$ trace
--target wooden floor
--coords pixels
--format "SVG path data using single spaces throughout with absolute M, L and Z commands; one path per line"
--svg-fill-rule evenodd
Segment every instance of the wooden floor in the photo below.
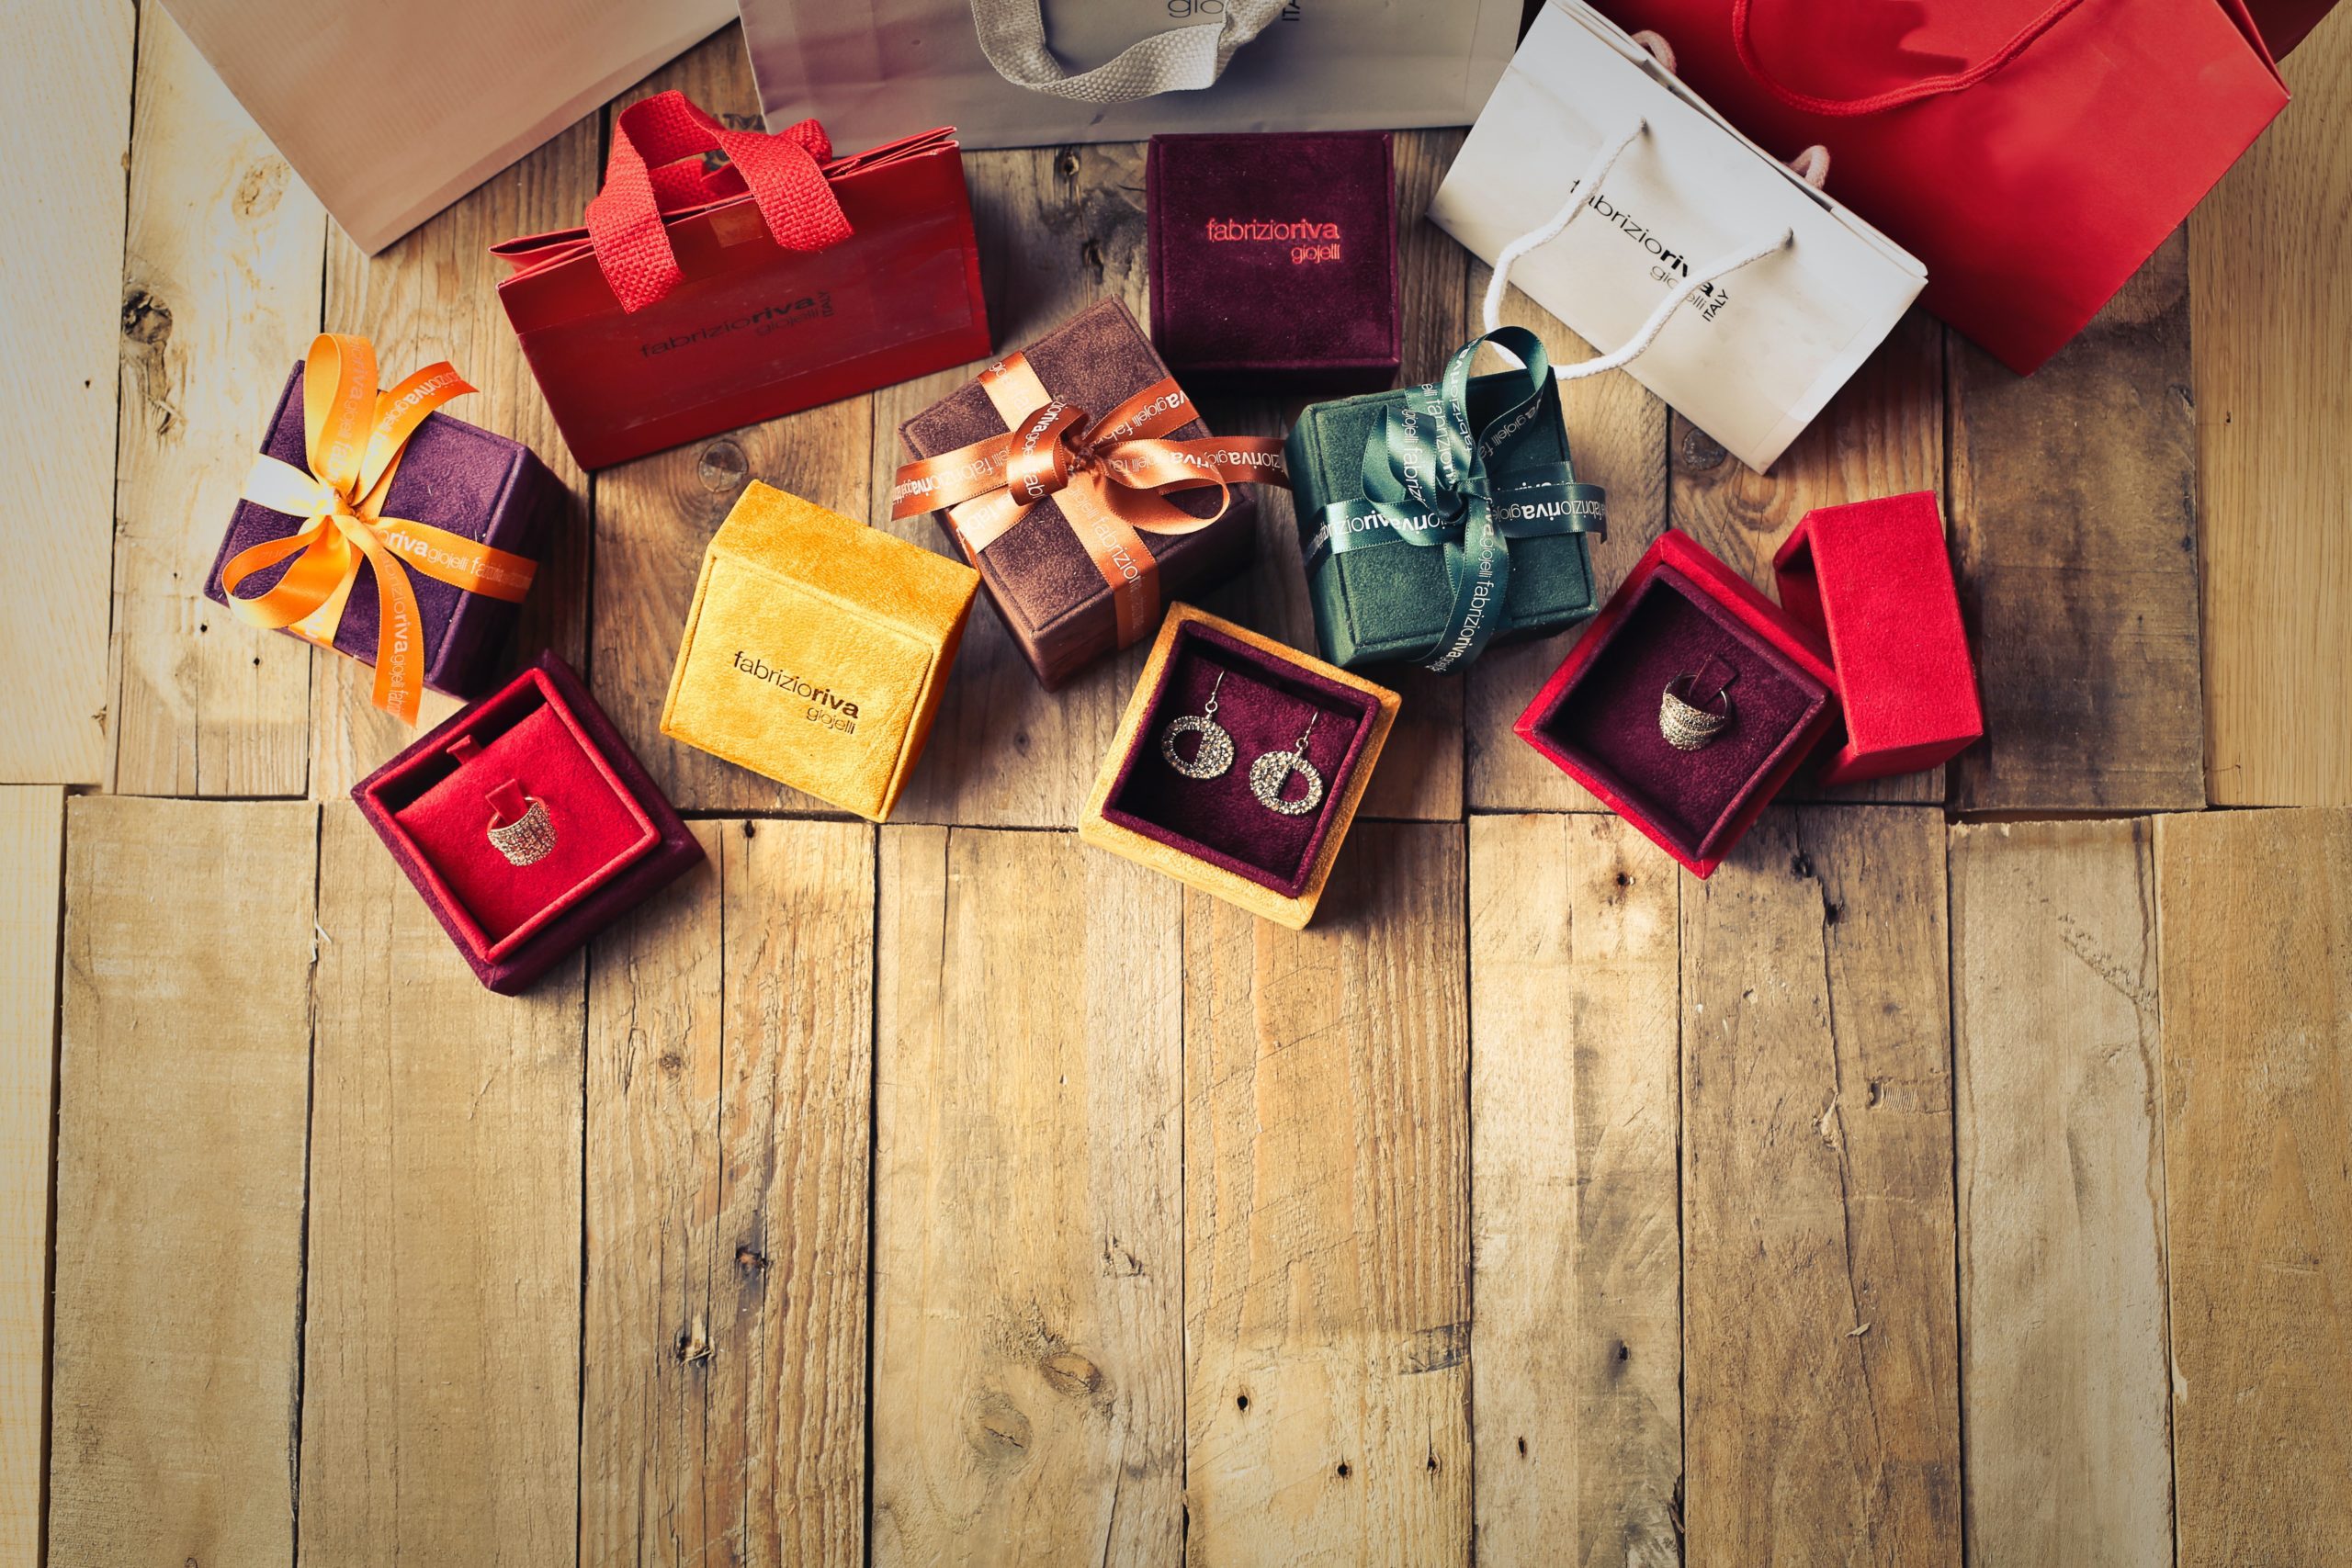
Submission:
M 1501 652 L 1457 684 L 1418 679 L 1315 928 L 1291 934 L 1078 844 L 1070 831 L 1142 650 L 1047 698 L 983 610 L 898 819 L 878 830 L 658 737 L 656 718 L 703 543 L 751 477 L 879 522 L 899 423 L 958 378 L 944 375 L 585 477 L 570 464 L 492 295 L 490 243 L 574 221 L 598 181 L 610 110 L 584 120 L 379 258 L 356 254 L 153 5 L 36 3 L 0 86 L 52 114 L 13 142 L 5 468 L 40 609 L 0 621 L 15 697 L 0 759 L 0 1562 L 69 1564 L 1118 1564 L 2352 1565 L 2352 422 L 2350 17 L 2339 14 L 2288 66 L 2301 101 L 2075 345 L 2024 381 L 1916 314 L 1769 479 L 1754 476 L 1621 375 L 1569 390 L 1577 457 L 1611 492 L 1611 581 L 1670 523 L 1758 576 L 1809 506 L 1916 488 L 1942 493 L 1979 653 L 1992 739 L 1945 773 L 1777 807 L 1712 882 L 1693 881 L 1508 734 L 1562 643 Z M 710 863 L 516 1000 L 482 993 L 345 795 L 403 736 L 368 705 L 367 671 L 220 615 L 198 590 L 285 367 L 321 326 L 371 334 L 394 373 L 445 355 L 483 390 L 452 412 L 530 442 L 574 488 L 578 513 L 531 601 L 526 639 L 572 659 L 700 835 Z M 997 340 L 1016 345 L 1097 295 L 1144 298 L 1140 149 L 1112 145 L 969 156 Z M 1419 222 L 1403 238 L 1411 373 L 1464 339 L 1485 272 Z M 1259 567 L 1206 604 L 1298 643 L 1310 630 L 1287 504 L 1272 504 Z M 755 96 L 731 28 L 648 83 L 749 118 Z M 1402 209 L 1418 214 L 1459 141 L 1453 131 L 1400 137 Z M 1220 429 L 1278 432 L 1284 408 L 1225 402 Z

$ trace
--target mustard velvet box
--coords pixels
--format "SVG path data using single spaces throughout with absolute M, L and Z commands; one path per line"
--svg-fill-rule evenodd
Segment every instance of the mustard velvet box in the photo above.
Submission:
M 922 751 L 980 581 L 973 570 L 756 480 L 748 486 L 707 546 L 661 721 L 662 734 L 873 820 L 886 819 Z
M 1137 862 L 1292 930 L 1309 923 L 1400 705 L 1396 693 L 1181 602 L 1170 607 L 1078 828 L 1082 841 Z M 1163 744 L 1171 725 L 1186 724 L 1171 761 Z M 1302 751 L 1317 783 L 1283 762 Z M 1285 803 L 1276 808 L 1258 790 L 1278 777 L 1271 791 Z

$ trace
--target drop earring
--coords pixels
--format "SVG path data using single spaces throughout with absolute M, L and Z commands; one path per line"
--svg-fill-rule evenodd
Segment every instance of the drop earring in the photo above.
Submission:
M 1325 785 L 1319 773 L 1307 760 L 1306 746 L 1320 714 L 1314 712 L 1294 749 L 1265 753 L 1254 761 L 1250 776 L 1250 791 L 1268 809 L 1285 816 L 1298 816 L 1313 809 L 1322 799 Z M 1285 798 L 1283 792 L 1293 772 L 1303 776 L 1306 791 L 1299 799 Z
M 1231 766 L 1235 757 L 1235 745 L 1228 732 L 1214 721 L 1224 673 L 1220 671 L 1201 715 L 1183 715 L 1171 721 L 1163 730 L 1159 745 L 1168 765 L 1181 774 L 1199 781 L 1220 776 Z M 1184 758 L 1177 745 L 1181 736 L 1196 732 L 1200 738 L 1191 759 Z

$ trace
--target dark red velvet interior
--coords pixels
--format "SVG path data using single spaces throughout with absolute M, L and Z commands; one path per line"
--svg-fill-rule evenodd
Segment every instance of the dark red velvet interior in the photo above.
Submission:
M 535 560 L 541 558 L 563 502 L 562 486 L 524 445 L 435 412 L 412 434 L 383 504 L 383 514 L 429 525 Z M 494 677 L 493 660 L 520 605 L 463 591 L 414 570 L 410 571 L 424 637 L 426 685 L 458 695 L 478 695 Z M 249 547 L 291 534 L 301 521 L 241 499 L 205 587 L 209 598 L 226 604 L 220 575 L 229 559 Z M 380 618 L 374 568 L 361 565 L 334 639 L 338 650 L 371 664 L 375 661 Z M 286 384 L 261 451 L 299 469 L 306 468 L 302 367 L 299 363 Z M 257 572 L 239 586 L 239 598 L 255 598 L 276 585 L 291 562 Z
M 1150 297 L 1153 341 L 1178 373 L 1223 389 L 1246 382 L 1338 390 L 1375 390 L 1391 385 L 1398 367 L 1400 334 L 1391 139 L 1385 131 L 1329 133 L 1167 135 L 1153 137 L 1147 160 Z
M 1193 620 L 1182 623 L 1141 728 L 1105 804 L 1104 818 L 1293 897 L 1303 893 L 1351 773 L 1358 764 L 1378 705 L 1373 697 Z M 1276 813 L 1261 804 L 1249 787 L 1250 768 L 1261 755 L 1295 747 L 1311 714 L 1318 714 L 1305 750 L 1326 784 L 1317 808 L 1293 817 Z M 1215 685 L 1219 705 L 1214 721 L 1228 732 L 1236 747 L 1233 764 L 1216 779 L 1193 780 L 1169 767 L 1160 749 L 1162 730 L 1176 717 L 1201 714 Z M 1304 781 L 1295 773 L 1285 784 L 1290 799 L 1304 795 Z M 1182 743 L 1191 756 L 1196 738 Z
M 1830 700 L 1829 690 L 1744 625 L 1677 568 L 1661 563 L 1601 633 L 1600 645 L 1533 727 L 1544 740 L 1590 771 L 1645 815 L 1682 852 L 1693 860 L 1712 860 L 1725 847 L 1745 808 Z M 1699 672 L 1712 660 L 1738 671 L 1729 689 L 1736 716 L 1729 728 L 1704 750 L 1686 753 L 1668 745 L 1658 726 L 1664 687 L 1680 674 Z
M 658 843 L 661 832 L 567 712 L 539 683 L 526 682 L 483 705 L 379 792 L 395 828 L 457 915 L 468 945 L 485 959 L 497 960 Z M 489 840 L 485 832 L 494 815 L 490 795 L 509 781 L 547 805 L 557 840 L 548 855 L 528 866 L 514 866 Z M 467 740 L 480 749 L 467 756 Z

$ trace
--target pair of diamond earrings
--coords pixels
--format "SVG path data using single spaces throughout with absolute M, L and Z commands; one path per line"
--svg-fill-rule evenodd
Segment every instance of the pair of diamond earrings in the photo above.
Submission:
M 1163 729 L 1160 743 L 1164 759 L 1174 771 L 1192 779 L 1207 780 L 1222 775 L 1235 761 L 1236 749 L 1230 734 L 1215 721 L 1224 673 L 1219 671 L 1202 714 L 1179 716 Z M 1268 809 L 1284 816 L 1299 816 L 1314 808 L 1322 798 L 1325 785 L 1319 773 L 1306 759 L 1306 747 L 1320 713 L 1311 713 L 1306 726 L 1293 749 L 1268 752 L 1254 760 L 1250 771 L 1250 793 Z M 1306 792 L 1299 799 L 1286 798 L 1283 793 L 1294 772 L 1305 779 Z M 1186 733 L 1196 733 L 1200 739 L 1190 760 L 1183 756 L 1177 742 Z

